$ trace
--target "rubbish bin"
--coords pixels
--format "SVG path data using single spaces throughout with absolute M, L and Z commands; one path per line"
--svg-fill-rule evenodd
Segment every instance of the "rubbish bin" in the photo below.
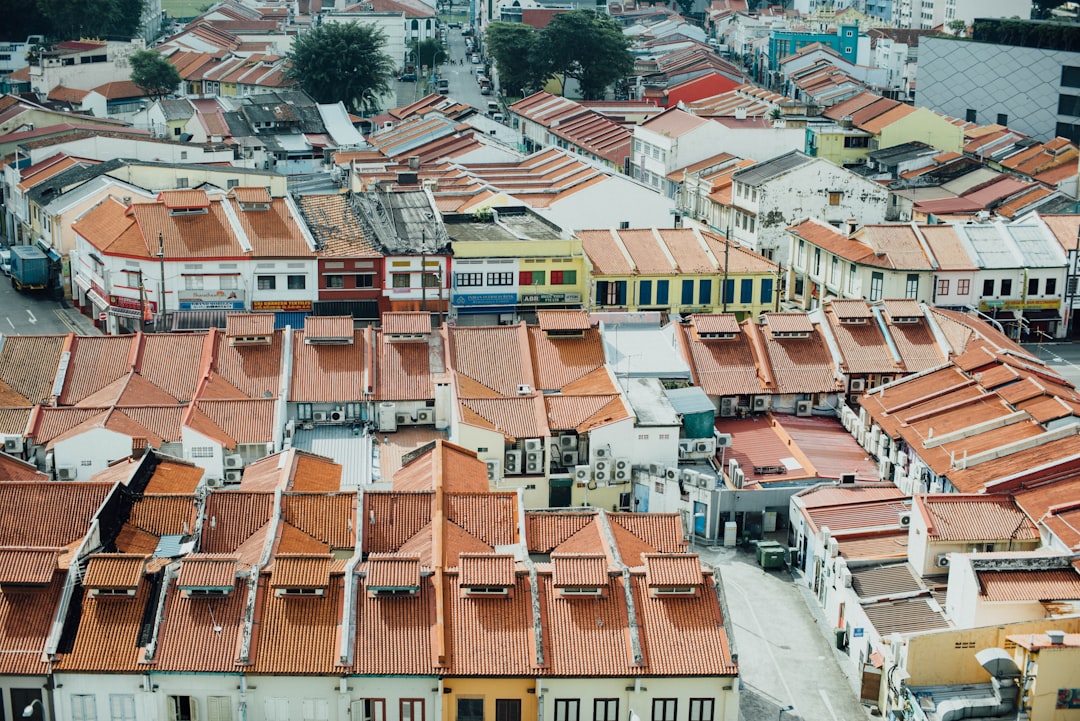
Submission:
M 785 547 L 774 541 L 762 541 L 757 544 L 756 557 L 758 564 L 764 569 L 775 569 L 785 567 L 786 563 L 785 559 L 786 553 Z
M 843 651 L 847 649 L 848 645 L 848 636 L 846 628 L 834 628 L 836 648 Z

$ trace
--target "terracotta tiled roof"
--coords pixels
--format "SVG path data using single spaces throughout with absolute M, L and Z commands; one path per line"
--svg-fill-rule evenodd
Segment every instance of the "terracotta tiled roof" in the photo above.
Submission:
M 535 438 L 548 436 L 548 426 L 542 412 L 543 400 L 540 396 L 467 399 L 459 401 L 463 422 L 501 432 L 508 437 L 517 438 Z
M 367 588 L 419 588 L 421 583 L 421 573 L 419 557 L 390 554 L 373 554 L 368 557 L 367 564 L 367 573 L 365 584 Z
M 447 667 L 452 674 L 461 676 L 486 675 L 500 676 L 532 675 L 536 673 L 533 645 L 533 617 L 531 605 L 521 601 L 530 597 L 528 577 L 519 576 L 511 590 L 512 598 L 469 596 L 463 592 L 458 575 L 450 573 L 444 576 L 446 587 L 444 596 Z M 498 648 L 499 654 L 484 653 L 483 649 Z
M 305 341 L 324 339 L 338 339 L 342 338 L 353 339 L 354 335 L 353 330 L 354 324 L 352 316 L 307 316 L 304 320 L 303 336 Z
M 611 512 L 606 515 L 614 530 L 616 526 L 624 529 L 647 545 L 651 553 L 671 554 L 685 551 L 681 522 L 677 514 L 653 512 L 654 513 Z M 623 561 L 628 565 L 639 565 L 641 559 L 624 556 Z
M 226 673 L 235 672 L 238 666 L 239 643 L 247 613 L 248 596 L 245 582 L 231 578 L 226 584 L 232 590 L 223 597 L 205 598 L 187 598 L 177 590 L 183 585 L 183 576 L 186 565 L 186 560 L 175 585 L 167 590 L 153 667 L 163 671 L 211 672 Z M 206 580 L 219 588 L 218 581 L 226 581 L 223 572 L 220 577 Z
M 363 534 L 365 553 L 394 553 L 430 523 L 432 512 L 432 501 L 433 493 L 367 492 L 364 496 L 364 518 L 369 519 L 373 513 L 378 522 L 368 525 Z
M 205 208 L 209 208 L 210 204 L 210 200 L 207 194 L 204 190 L 182 190 L 173 190 L 161 191 L 158 196 L 158 200 L 168 209 Z
M 529 553 L 548 554 L 586 526 L 593 522 L 596 516 L 595 511 L 581 512 L 547 512 L 527 511 L 525 515 L 526 537 Z
M 763 313 L 762 318 L 772 333 L 812 333 L 815 329 L 814 324 L 805 313 L 796 313 Z
M 561 390 L 565 387 L 604 366 L 605 360 L 602 342 L 598 330 L 590 328 L 586 329 L 582 337 L 549 337 L 541 326 L 532 326 L 528 329 L 532 352 L 532 364 L 537 374 L 537 388 L 547 391 Z M 607 392 L 614 392 L 613 386 Z
M 34 514 L 7 513 L 0 515 L 0 547 L 23 547 L 64 548 L 82 541 L 101 507 L 113 489 L 113 484 L 88 482 L 72 483 L 43 483 L 39 481 L 0 483 L 0 509 L 36 509 Z
M 773 390 L 780 393 L 813 393 L 828 392 L 836 389 L 835 370 L 831 353 L 820 331 L 816 328 L 805 337 L 789 337 L 779 338 L 772 334 L 764 334 L 762 339 L 768 358 L 768 368 L 772 370 Z
M 995 494 L 970 496 L 959 494 L 916 496 L 915 507 L 919 509 L 927 523 L 927 536 L 932 539 L 946 541 L 982 541 L 1005 540 L 1035 541 L 1039 539 L 1038 529 L 1007 495 Z
M 50 672 L 45 649 L 46 642 L 52 631 L 60 600 L 65 587 L 65 573 L 54 573 L 48 586 L 37 588 L 21 588 L 17 593 L 0 592 L 0 672 L 6 675 L 43 676 Z
M 177 579 L 177 586 L 183 588 L 208 588 L 232 587 L 236 581 L 237 557 L 215 554 L 190 554 L 183 559 Z
M 601 554 L 552 554 L 552 584 L 555 588 L 570 587 L 607 587 L 609 579 L 607 559 Z
M 241 346 L 230 346 L 219 334 L 214 365 L 216 371 L 208 387 L 223 383 L 227 386 L 225 393 L 207 394 L 202 397 L 231 398 L 276 398 L 279 391 L 284 330 L 274 331 L 270 345 Z
M 331 556 L 289 554 L 285 555 L 279 554 L 274 558 L 270 585 L 275 588 L 325 588 L 329 585 Z
M 695 554 L 677 554 L 649 554 L 645 556 L 646 577 L 649 588 L 658 588 L 680 586 L 696 586 L 702 583 L 702 572 L 700 558 Z
M 699 334 L 734 334 L 740 331 L 739 324 L 734 314 L 725 314 L 721 313 L 707 314 L 696 313 L 690 317 L 690 326 Z
M 543 331 L 558 330 L 588 330 L 591 326 L 588 314 L 585 310 L 538 310 L 537 317 L 539 326 Z
M 394 489 L 398 491 L 432 491 L 436 484 L 441 484 L 445 493 L 488 493 L 489 485 L 485 464 L 479 460 L 475 452 L 445 441 L 440 438 L 431 443 L 427 451 L 410 460 L 393 474 Z
M 164 459 L 159 462 L 146 486 L 143 491 L 144 494 L 193 494 L 205 471 L 201 468 L 189 463 L 171 459 Z
M 458 556 L 459 572 L 459 582 L 462 587 L 485 586 L 492 586 L 509 587 L 514 585 L 515 578 L 514 565 L 514 556 L 506 554 L 489 554 L 463 553 Z
M 0 453 L 0 481 L 42 481 L 49 480 L 49 476 L 41 472 L 32 464 L 10 456 L 5 453 Z M 0 432 L 4 432 L 4 428 L 0 427 Z M 21 431 L 18 435 L 22 435 Z
M 295 466 L 292 486 L 291 490 L 297 493 L 325 493 L 339 491 L 341 487 L 342 466 L 328 459 L 304 452 L 298 451 L 294 447 L 295 461 Z M 353 498 L 353 506 L 356 498 Z
M 382 314 L 382 329 L 385 334 L 393 335 L 404 334 L 430 334 L 432 330 L 431 321 L 431 313 L 418 311 L 416 312 L 388 312 Z
M 117 589 L 134 589 L 139 585 L 147 560 L 145 556 L 133 554 L 96 554 L 90 558 L 83 579 L 83 585 L 88 588 Z
M 1026 571 L 978 571 L 976 575 L 980 588 L 980 597 L 987 601 L 1039 601 L 1074 600 L 1080 597 L 1080 576 L 1074 568 L 1065 569 Z
M 444 619 L 436 619 L 434 612 L 435 603 L 431 577 L 421 580 L 417 569 L 419 592 L 416 597 L 377 598 L 361 589 L 355 597 L 356 613 L 354 665 L 354 673 L 381 675 L 433 675 L 438 672 L 432 662 L 431 640 L 433 627 Z M 366 585 L 374 585 L 369 574 Z M 379 653 L 370 653 L 373 648 L 381 649 Z
M 486 327 L 455 327 L 450 329 L 450 365 L 459 377 L 459 397 L 471 398 L 491 397 L 497 395 L 515 397 L 519 385 L 536 386 L 530 355 L 526 326 L 522 323 L 514 326 Z M 475 382 L 467 388 L 461 383 L 461 376 Z
M 44 585 L 50 583 L 58 567 L 57 562 L 57 551 L 46 549 L 8 549 L 0 549 L 0 585 L 9 584 L 26 585 Z
M 228 313 L 226 319 L 225 336 L 231 338 L 236 337 L 259 336 L 266 336 L 274 333 L 274 315 L 269 313 Z
M 173 333 L 140 334 L 140 355 L 137 369 L 141 376 L 180 402 L 189 402 L 194 396 L 202 366 L 201 359 L 207 336 L 203 334 Z M 147 400 L 127 399 L 125 405 L 149 404 Z
M 873 318 L 873 314 L 865 301 L 858 300 L 831 299 L 827 302 L 836 317 L 842 320 L 854 320 L 858 319 L 869 320 Z
M 224 201 L 232 204 L 234 212 L 242 229 L 249 239 L 254 257 L 287 257 L 297 259 L 314 256 L 314 252 L 301 231 L 302 221 L 295 217 L 285 198 L 274 198 L 266 210 L 243 209 L 234 201 L 228 200 Z
M 348 337 L 354 338 L 352 344 L 310 344 L 304 342 L 306 331 L 295 331 L 293 338 L 292 382 L 290 386 L 291 402 L 343 402 L 361 399 L 366 396 L 368 390 L 365 379 L 367 374 L 366 361 L 367 347 L 364 330 L 353 330 L 351 318 L 347 318 L 348 324 Z M 422 348 L 427 354 L 427 345 Z
M 396 343 L 387 341 L 384 332 L 379 332 L 377 336 L 377 345 L 381 350 L 377 371 L 377 400 L 434 400 L 434 388 L 431 380 L 430 365 L 431 352 L 427 343 Z
M 343 600 L 342 588 L 343 578 L 339 575 L 324 580 L 322 585 L 326 587 L 325 596 L 278 597 L 273 593 L 262 591 L 257 612 L 260 618 L 257 641 L 257 651 L 253 670 L 263 673 L 299 675 L 340 673 L 342 669 L 336 665 L 339 655 L 341 611 Z M 325 562 L 328 570 L 330 561 L 328 557 Z M 430 636 L 430 631 L 425 628 L 425 634 Z
M 212 493 L 207 499 L 203 532 L 201 538 L 200 550 L 204 553 L 213 554 L 234 554 L 250 538 L 269 523 L 274 509 L 274 493 L 253 493 L 230 490 L 220 490 Z
M 268 443 L 274 441 L 275 413 L 276 400 L 269 398 L 221 400 L 199 400 L 194 405 L 194 412 L 190 414 L 188 425 L 199 432 L 217 441 L 229 449 L 233 449 L 239 444 Z
M 71 355 L 63 389 L 60 396 L 60 403 L 64 405 L 73 405 L 125 375 L 130 369 L 133 345 L 137 336 L 88 336 L 75 338 L 71 347 Z
M 544 402 L 547 410 L 548 426 L 551 430 L 575 430 L 582 429 L 588 422 L 599 414 L 620 401 L 620 397 L 616 394 L 609 395 L 567 396 L 559 394 L 544 395 Z
M 315 494 L 297 493 L 283 494 L 281 515 L 283 520 L 322 542 L 332 549 L 353 549 L 356 541 L 356 522 L 355 515 L 356 497 L 355 493 L 319 493 Z
M 237 186 L 230 190 L 230 196 L 234 198 L 239 202 L 245 204 L 268 203 L 272 202 L 272 197 L 266 188 L 260 187 L 243 187 Z
M 909 534 L 907 530 L 893 532 L 852 535 L 845 535 L 837 538 L 839 546 L 839 555 L 849 561 L 863 561 L 901 559 L 907 557 L 908 538 Z

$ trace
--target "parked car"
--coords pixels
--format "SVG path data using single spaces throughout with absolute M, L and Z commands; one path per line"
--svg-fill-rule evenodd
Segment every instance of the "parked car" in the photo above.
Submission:
M 447 24 L 448 29 L 449 28 L 461 28 L 461 23 L 459 22 L 451 22 Z
M 505 115 L 500 112 L 492 114 L 491 118 L 495 121 L 501 123 L 505 122 Z
M 471 63 L 474 64 L 480 64 L 481 60 L 481 57 L 479 53 L 473 53 L 471 57 Z
M 417 75 L 414 73 L 403 73 L 399 78 L 400 81 L 405 82 L 417 82 Z

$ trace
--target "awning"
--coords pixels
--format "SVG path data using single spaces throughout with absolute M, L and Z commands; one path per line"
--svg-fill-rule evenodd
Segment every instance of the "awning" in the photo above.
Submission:
M 110 315 L 132 319 L 143 319 L 143 313 L 137 309 L 131 309 L 115 306 L 111 306 L 108 311 Z
M 91 289 L 91 285 L 90 281 L 81 275 L 75 275 L 73 279 L 74 283 L 79 287 L 85 291 L 89 291 Z
M 203 331 L 213 328 L 225 328 L 227 311 L 221 310 L 211 310 L 209 311 L 180 311 L 172 313 L 172 331 Z
M 1050 309 L 1039 309 L 1037 310 L 1027 310 L 1023 311 L 1024 318 L 1029 321 L 1061 321 L 1062 317 L 1059 311 Z
M 52 261 L 57 262 L 61 261 L 61 256 L 43 239 L 37 239 L 36 244 Z
M 107 300 L 95 291 L 90 288 L 87 292 L 87 297 L 92 301 L 95 306 L 101 310 L 106 310 L 109 306 Z

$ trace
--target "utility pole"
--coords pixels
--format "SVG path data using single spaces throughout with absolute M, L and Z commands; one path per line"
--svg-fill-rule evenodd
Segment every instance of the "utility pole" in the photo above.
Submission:
M 163 234 L 160 230 L 158 239 L 159 245 L 157 256 L 159 261 L 160 281 L 159 312 L 159 330 L 161 330 L 160 326 L 164 324 L 166 317 L 165 288 L 165 274 L 164 255 Z

